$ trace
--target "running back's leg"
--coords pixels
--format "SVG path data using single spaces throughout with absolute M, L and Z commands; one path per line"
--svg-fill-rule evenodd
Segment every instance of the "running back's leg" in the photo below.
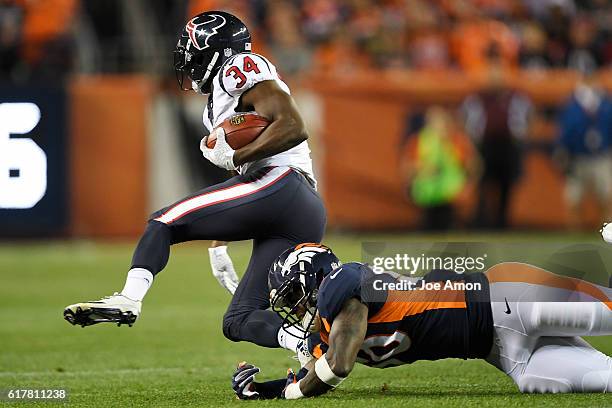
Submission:
M 170 245 L 186 241 L 207 239 L 236 240 L 250 239 L 266 235 L 280 212 L 285 209 L 291 195 L 300 185 L 298 176 L 292 169 L 285 168 L 265 168 L 244 176 L 237 176 L 225 182 L 205 189 L 153 214 L 140 240 L 133 256 L 132 265 L 121 293 L 94 301 L 78 303 L 65 307 L 64 316 L 70 323 L 84 326 L 104 322 L 111 322 L 132 324 L 140 314 L 142 300 L 152 284 L 155 275 L 165 267 L 169 257 Z
M 294 351 L 300 342 L 281 326 L 281 320 L 276 313 L 268 310 L 269 305 L 268 271 L 274 260 L 284 251 L 290 247 L 303 242 L 320 242 L 323 236 L 326 220 L 325 209 L 318 195 L 300 174 L 294 174 L 298 185 L 295 190 L 272 197 L 277 203 L 270 203 L 270 210 L 276 212 L 276 218 L 273 223 L 269 224 L 264 234 L 254 240 L 252 257 L 248 267 L 225 314 L 223 321 L 223 332 L 228 339 L 235 341 L 249 341 L 265 347 L 284 347 Z

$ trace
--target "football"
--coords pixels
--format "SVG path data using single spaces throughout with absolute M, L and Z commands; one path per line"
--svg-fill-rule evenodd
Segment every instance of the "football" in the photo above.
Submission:
M 219 126 L 225 130 L 226 140 L 231 147 L 236 150 L 241 148 L 250 143 L 258 137 L 270 123 L 269 120 L 255 113 L 246 113 L 242 114 L 234 115 L 222 122 Z M 216 136 L 214 130 L 210 135 L 206 137 L 206 146 L 209 148 L 214 148 L 216 141 Z

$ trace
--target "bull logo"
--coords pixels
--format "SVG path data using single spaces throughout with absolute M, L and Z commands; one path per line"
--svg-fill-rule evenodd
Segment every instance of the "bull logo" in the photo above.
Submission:
M 212 14 L 206 17 L 210 18 L 203 22 L 197 22 L 195 21 L 201 17 L 197 17 L 189 21 L 186 26 L 186 30 L 193 45 L 196 49 L 201 50 L 205 49 L 209 47 L 208 40 L 214 35 L 218 33 L 218 29 L 222 27 L 226 24 L 226 18 L 217 14 Z

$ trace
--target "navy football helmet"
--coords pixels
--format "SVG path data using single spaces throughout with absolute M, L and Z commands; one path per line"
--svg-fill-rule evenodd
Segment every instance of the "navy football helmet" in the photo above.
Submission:
M 326 245 L 311 243 L 304 243 L 288 249 L 280 255 L 272 265 L 269 271 L 269 284 L 271 307 L 283 320 L 283 327 L 292 327 L 305 338 L 310 334 L 310 330 L 316 314 L 318 289 L 325 276 L 341 266 L 341 262 L 331 250 Z
M 213 78 L 225 61 L 233 55 L 247 51 L 251 51 L 251 37 L 247 27 L 242 21 L 233 15 L 222 11 L 209 11 L 197 15 L 188 22 L 181 33 L 174 51 L 174 66 L 178 83 L 182 90 L 188 90 L 192 89 L 200 93 L 210 93 Z M 185 77 L 192 81 L 191 87 L 184 85 Z

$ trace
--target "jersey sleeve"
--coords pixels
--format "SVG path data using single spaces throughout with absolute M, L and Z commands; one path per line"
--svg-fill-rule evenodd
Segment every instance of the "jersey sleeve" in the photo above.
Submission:
M 234 98 L 240 97 L 246 91 L 258 83 L 267 80 L 276 80 L 278 77 L 275 67 L 264 57 L 257 54 L 249 53 L 244 53 L 237 55 L 229 60 L 223 67 L 220 73 L 219 81 L 222 89 Z
M 340 312 L 344 304 L 348 299 L 353 298 L 361 299 L 361 290 L 363 271 L 364 265 L 357 263 L 347 263 L 332 272 L 324 279 L 319 290 L 317 305 L 320 316 L 326 320 L 331 325 L 334 319 Z

